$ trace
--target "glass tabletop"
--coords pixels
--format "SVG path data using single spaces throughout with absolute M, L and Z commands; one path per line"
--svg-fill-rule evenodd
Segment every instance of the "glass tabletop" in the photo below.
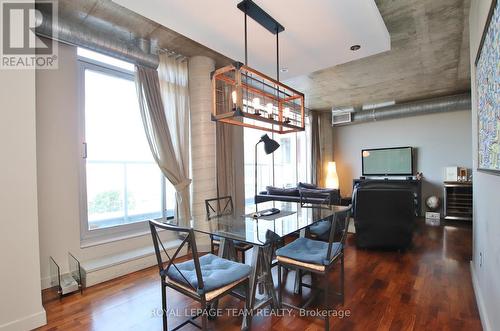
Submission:
M 346 211 L 349 207 L 343 206 L 332 206 L 328 209 L 322 208 L 301 207 L 299 203 L 283 202 L 268 202 L 255 205 L 254 204 L 245 206 L 244 210 L 235 210 L 230 214 L 209 219 L 206 216 L 199 218 L 194 217 L 188 224 L 194 231 L 207 234 L 240 241 L 254 245 L 262 246 L 278 240 L 296 231 L 301 230 L 315 223 L 328 218 L 337 212 Z M 255 218 L 251 215 L 256 212 L 256 208 L 260 211 L 274 207 L 280 209 L 280 213 L 268 217 L 260 218 Z

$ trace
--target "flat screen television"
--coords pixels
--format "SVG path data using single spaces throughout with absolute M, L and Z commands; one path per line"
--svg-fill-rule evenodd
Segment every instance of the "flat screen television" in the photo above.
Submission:
M 395 147 L 392 148 L 362 149 L 362 172 L 363 176 L 409 176 L 413 175 L 413 147 Z

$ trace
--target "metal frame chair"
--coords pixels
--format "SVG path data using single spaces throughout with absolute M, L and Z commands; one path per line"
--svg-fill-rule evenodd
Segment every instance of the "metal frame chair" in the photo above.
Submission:
M 225 196 L 221 197 L 215 198 L 205 200 L 206 213 L 208 220 L 218 217 L 232 214 L 234 210 L 233 201 L 231 196 Z M 241 252 L 241 262 L 245 265 L 245 252 L 253 247 L 252 245 L 236 241 L 235 240 L 234 245 L 236 252 Z M 219 247 L 219 241 L 212 235 L 210 235 L 211 249 L 211 253 L 214 254 L 215 252 L 215 247 Z
M 295 309 L 306 309 L 321 291 L 324 295 L 323 308 L 328 310 L 329 288 L 328 274 L 337 262 L 340 262 L 340 279 L 339 290 L 336 294 L 341 297 L 342 304 L 344 304 L 344 250 L 351 210 L 350 209 L 345 211 L 336 213 L 333 217 L 332 224 L 330 230 L 326 260 L 329 263 L 323 264 L 316 264 L 304 262 L 286 257 L 280 256 L 277 257 L 278 263 L 278 300 L 279 304 Z M 300 275 L 299 285 L 300 289 L 304 286 L 311 288 L 312 292 L 310 297 L 301 308 L 282 301 L 282 285 L 281 268 L 283 267 L 293 269 Z M 302 283 L 302 276 L 305 271 L 311 273 L 311 284 Z M 313 281 L 313 275 L 319 275 L 322 281 L 318 286 L 314 286 Z M 324 317 L 317 317 L 325 320 L 325 330 L 329 330 L 329 316 Z M 340 250 L 337 252 L 333 252 L 332 249 L 334 242 L 340 243 Z M 336 231 L 340 222 L 344 222 L 340 226 L 340 231 Z
M 161 279 L 163 331 L 168 331 L 167 316 L 167 301 L 166 288 L 169 287 L 187 296 L 200 303 L 202 308 L 201 312 L 195 316 L 190 318 L 173 329 L 176 330 L 189 323 L 203 330 L 207 330 L 208 317 L 211 305 L 225 295 L 230 294 L 240 299 L 245 301 L 245 310 L 244 319 L 242 325 L 242 330 L 250 330 L 251 324 L 250 275 L 230 284 L 208 291 L 204 290 L 204 282 L 193 230 L 188 228 L 156 222 L 157 221 L 149 221 L 150 228 L 153 241 Z M 186 243 L 190 243 L 197 281 L 197 288 L 190 284 L 183 273 L 179 269 L 174 262 L 182 248 Z M 182 242 L 173 255 L 174 256 L 170 256 L 164 246 L 158 234 L 157 228 L 184 234 L 185 236 Z M 167 274 L 170 268 L 175 268 L 185 282 L 180 282 L 169 278 Z M 243 295 L 235 291 L 236 287 L 243 287 L 245 291 Z M 201 315 L 202 323 L 201 327 L 193 321 Z M 166 255 L 168 260 L 163 262 L 162 253 Z

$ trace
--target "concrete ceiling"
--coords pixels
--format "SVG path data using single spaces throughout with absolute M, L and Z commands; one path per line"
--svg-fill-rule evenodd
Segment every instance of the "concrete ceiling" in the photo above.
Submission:
M 306 94 L 306 104 L 309 109 L 328 110 L 332 107 L 356 106 L 393 100 L 400 102 L 456 93 L 470 90 L 469 46 L 468 41 L 468 18 L 469 0 L 375 0 L 391 38 L 391 47 L 390 51 L 317 71 L 287 80 L 287 83 Z M 168 49 L 187 56 L 204 55 L 214 59 L 218 68 L 232 62 L 230 58 L 109 0 L 59 0 L 59 9 L 62 16 L 73 19 L 81 24 L 88 24 L 103 30 L 122 31 L 124 43 L 139 38 L 146 38 L 156 41 L 159 47 Z
M 313 2 L 301 0 L 253 0 L 286 28 L 279 36 L 280 56 L 280 67 L 288 69 L 279 75 L 282 80 L 305 74 L 390 50 L 390 36 L 374 0 L 314 0 Z M 244 14 L 236 6 L 242 0 L 214 0 L 210 1 L 190 0 L 112 0 L 117 3 L 155 21 L 233 59 L 244 62 Z M 250 66 L 272 77 L 276 76 L 276 37 L 249 17 L 248 22 L 248 62 Z M 349 47 L 358 44 L 363 45 L 359 51 L 352 52 Z
M 60 16 L 73 22 L 75 26 L 82 25 L 90 26 L 96 30 L 96 33 L 105 32 L 112 32 L 113 35 L 119 35 L 121 40 L 125 43 L 131 43 L 140 38 L 152 40 L 156 43 L 159 48 L 166 49 L 188 57 L 196 55 L 203 55 L 211 58 L 215 60 L 218 67 L 226 65 L 234 61 L 229 58 L 176 32 L 146 18 L 109 0 L 58 0 L 58 7 Z
M 392 100 L 400 102 L 456 93 L 470 90 L 469 46 L 468 41 L 468 20 L 469 0 L 376 0 L 377 4 L 391 36 L 391 51 L 315 72 L 288 80 L 288 84 L 305 93 L 308 109 L 328 110 L 332 107 L 357 106 L 367 103 L 377 103 Z

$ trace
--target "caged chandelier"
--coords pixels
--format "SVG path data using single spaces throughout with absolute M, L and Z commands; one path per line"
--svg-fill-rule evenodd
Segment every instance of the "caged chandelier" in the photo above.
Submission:
M 258 129 L 281 134 L 293 132 L 303 131 L 305 127 L 304 108 L 304 94 L 279 82 L 279 33 L 286 29 L 266 12 L 251 0 L 245 0 L 236 5 L 244 14 L 245 38 L 245 64 L 237 62 L 214 71 L 212 75 L 212 85 L 213 101 L 212 120 L 225 123 Z M 249 16 L 266 29 L 276 36 L 276 60 L 277 70 L 275 79 L 247 66 L 247 16 Z

